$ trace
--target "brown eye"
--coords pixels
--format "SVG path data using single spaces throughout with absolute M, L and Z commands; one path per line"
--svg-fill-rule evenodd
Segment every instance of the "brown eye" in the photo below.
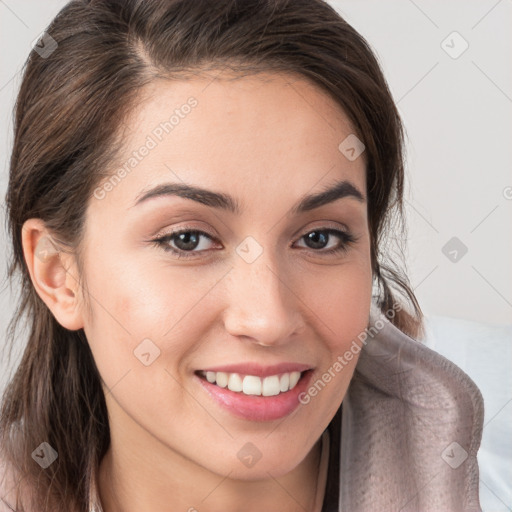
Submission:
M 300 240 L 304 239 L 306 242 L 308 247 L 316 252 L 319 252 L 323 254 L 330 254 L 347 251 L 350 244 L 351 244 L 358 240 L 351 233 L 330 228 L 328 229 L 316 229 L 302 236 Z M 322 250 L 326 247 L 333 237 L 332 235 L 340 241 L 332 247 L 326 250 Z
M 156 246 L 163 248 L 165 251 L 174 253 L 178 257 L 195 257 L 194 253 L 198 252 L 202 252 L 207 249 L 201 241 L 202 238 L 213 240 L 211 236 L 203 231 L 187 229 L 183 229 L 178 231 L 172 232 L 152 241 L 158 245 Z M 200 246 L 201 250 L 195 250 Z M 175 247 L 169 244 L 172 242 Z

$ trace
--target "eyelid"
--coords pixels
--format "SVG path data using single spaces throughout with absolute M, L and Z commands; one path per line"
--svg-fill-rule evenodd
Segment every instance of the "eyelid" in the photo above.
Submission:
M 174 228 L 167 228 L 156 233 L 151 239 L 160 238 L 170 235 L 175 235 L 184 232 L 192 231 L 203 232 L 211 237 L 212 239 L 217 240 L 217 236 L 208 228 L 189 225 L 183 225 L 185 226 Z
M 350 230 L 347 225 L 343 224 L 343 223 L 326 220 L 318 220 L 311 225 L 306 228 L 299 230 L 294 237 L 298 236 L 301 237 L 310 232 L 316 229 L 320 230 L 333 229 L 343 231 L 349 234 Z

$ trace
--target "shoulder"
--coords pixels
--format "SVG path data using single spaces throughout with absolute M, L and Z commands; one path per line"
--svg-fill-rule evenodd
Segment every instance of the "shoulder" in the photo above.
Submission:
M 482 436 L 484 415 L 482 394 L 471 378 L 452 362 L 401 331 L 384 316 L 375 312 L 351 383 L 343 402 L 343 427 L 341 431 L 341 470 L 344 476 L 340 484 L 344 508 L 353 512 L 374 509 L 390 509 L 398 502 L 407 503 L 407 510 L 423 510 L 480 511 L 478 496 L 479 473 L 477 455 Z
M 0 512 L 8 512 L 17 511 L 16 506 L 17 497 L 16 499 L 18 485 L 12 471 L 1 457 L 0 459 Z

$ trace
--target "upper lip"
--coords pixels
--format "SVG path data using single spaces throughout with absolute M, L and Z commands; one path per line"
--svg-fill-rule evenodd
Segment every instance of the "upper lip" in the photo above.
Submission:
M 256 363 L 249 363 L 236 364 L 217 366 L 203 369 L 202 371 L 207 372 L 207 371 L 216 372 L 236 373 L 246 375 L 251 375 L 260 377 L 264 377 L 296 371 L 302 372 L 311 369 L 311 365 L 291 362 L 286 362 L 268 366 L 264 366 Z

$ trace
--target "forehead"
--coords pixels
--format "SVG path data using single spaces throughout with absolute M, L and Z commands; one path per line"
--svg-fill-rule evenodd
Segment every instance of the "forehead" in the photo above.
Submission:
M 122 174 L 122 179 L 107 196 L 128 208 L 143 189 L 165 181 L 184 182 L 218 190 L 230 190 L 233 195 L 266 198 L 270 200 L 289 196 L 292 201 L 315 187 L 320 189 L 334 180 L 349 179 L 361 190 L 365 190 L 365 168 L 364 155 L 352 161 L 346 158 L 340 149 L 340 144 L 355 131 L 342 108 L 324 90 L 302 77 L 290 74 L 260 73 L 241 77 L 223 72 L 207 74 L 186 80 L 156 80 L 142 90 L 138 101 L 125 122 L 122 132 L 122 146 L 110 172 Z

